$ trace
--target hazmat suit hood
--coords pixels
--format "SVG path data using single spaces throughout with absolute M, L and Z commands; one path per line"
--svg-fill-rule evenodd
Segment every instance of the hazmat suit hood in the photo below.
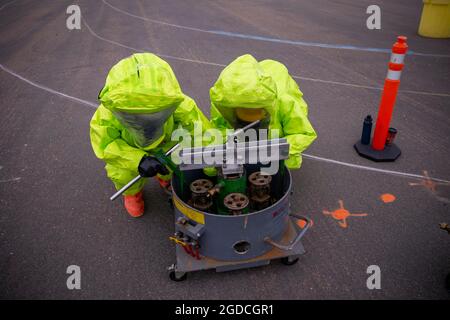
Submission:
M 164 125 L 175 110 L 185 98 L 177 80 L 170 66 L 164 61 L 152 53 L 138 53 L 120 61 L 109 71 L 104 88 L 100 92 L 98 97 L 104 107 L 111 111 L 114 115 L 130 134 L 136 146 L 144 148 L 162 139 L 164 134 Z
M 308 118 L 308 106 L 298 85 L 289 73 L 285 65 L 277 61 L 268 59 L 258 63 L 251 55 L 246 54 L 236 59 L 223 70 L 215 84 L 210 90 L 211 106 L 211 124 L 225 135 L 227 130 L 242 127 L 240 120 L 244 119 L 247 123 L 260 116 L 260 107 L 269 114 L 270 120 L 266 120 L 258 128 L 264 128 L 268 121 L 268 138 L 285 137 L 289 145 L 289 159 L 284 161 L 287 168 L 300 168 L 302 161 L 301 153 L 316 139 L 317 135 Z M 243 114 L 244 110 L 248 113 Z
M 237 58 L 222 71 L 218 79 L 214 85 L 210 90 L 210 98 L 212 103 L 233 128 L 239 127 L 237 124 L 238 120 L 236 114 L 236 109 L 243 109 L 247 108 L 256 109 L 264 109 L 266 116 L 264 120 L 269 123 L 270 117 L 276 107 L 277 95 L 277 87 L 271 76 L 266 73 L 261 67 L 258 62 L 253 56 L 247 54 Z

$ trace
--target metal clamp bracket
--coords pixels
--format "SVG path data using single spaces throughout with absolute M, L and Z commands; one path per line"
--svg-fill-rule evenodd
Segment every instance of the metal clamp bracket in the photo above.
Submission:
M 289 144 L 285 138 L 276 138 L 278 139 L 262 140 L 236 143 L 230 144 L 202 147 L 185 148 L 181 150 L 180 155 L 181 162 L 179 166 L 182 171 L 186 170 L 201 169 L 207 167 L 217 167 L 225 165 L 240 165 L 248 163 L 267 163 L 273 161 L 283 160 L 289 158 Z
M 198 240 L 204 232 L 205 230 L 204 225 L 198 223 L 195 225 L 192 224 L 185 218 L 180 217 L 175 225 L 176 232 L 177 231 L 179 231 L 193 239 Z

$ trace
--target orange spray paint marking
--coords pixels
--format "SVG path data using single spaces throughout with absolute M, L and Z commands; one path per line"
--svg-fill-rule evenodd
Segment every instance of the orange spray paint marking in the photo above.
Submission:
M 433 196 L 439 201 L 446 203 L 450 203 L 450 199 L 438 195 L 438 193 L 435 187 L 439 185 L 444 186 L 450 186 L 450 184 L 445 182 L 436 182 L 432 180 L 429 176 L 428 172 L 425 170 L 423 171 L 425 178 L 418 183 L 409 183 L 410 186 L 422 186 L 429 191 L 430 191 Z
M 429 190 L 433 193 L 436 193 L 436 186 L 439 185 L 449 185 L 446 183 L 439 183 L 432 180 L 429 176 L 428 172 L 425 169 L 423 172 L 426 178 L 422 180 L 418 183 L 409 183 L 410 186 L 422 186 Z
M 347 228 L 348 224 L 347 223 L 347 218 L 351 216 L 358 217 L 368 216 L 367 215 L 367 213 L 351 213 L 347 210 L 344 207 L 344 205 L 343 200 L 339 200 L 339 209 L 335 209 L 337 210 L 331 212 L 326 210 L 323 210 L 323 214 L 327 215 L 331 215 L 335 220 L 338 220 L 338 224 L 343 228 Z
M 395 201 L 396 199 L 396 197 L 394 195 L 387 193 L 380 195 L 380 199 L 385 203 L 390 203 Z

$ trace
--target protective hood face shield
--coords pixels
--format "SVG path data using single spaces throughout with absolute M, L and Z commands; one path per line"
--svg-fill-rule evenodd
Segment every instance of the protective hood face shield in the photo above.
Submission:
M 260 120 L 260 125 L 254 128 L 269 128 L 270 120 L 271 119 L 270 114 L 265 108 L 255 108 L 225 107 L 220 105 L 216 107 L 228 123 L 235 129 L 241 128 L 256 120 Z
M 154 113 L 129 113 L 121 111 L 114 111 L 113 113 L 115 116 L 131 135 L 137 147 L 144 148 L 152 144 L 162 137 L 164 133 L 164 124 L 176 109 L 176 106 Z

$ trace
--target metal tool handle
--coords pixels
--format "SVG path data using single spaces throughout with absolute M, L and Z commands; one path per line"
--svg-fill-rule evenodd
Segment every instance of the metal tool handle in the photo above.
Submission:
M 288 251 L 292 250 L 302 238 L 305 234 L 308 229 L 311 225 L 311 220 L 308 218 L 304 216 L 293 214 L 289 214 L 290 217 L 294 217 L 298 220 L 302 220 L 306 222 L 306 224 L 304 228 L 297 235 L 294 240 L 293 240 L 287 245 L 283 245 L 273 241 L 273 240 L 268 237 L 265 238 L 264 241 L 279 249 L 283 250 Z
M 253 127 L 254 126 L 258 125 L 260 122 L 260 120 L 257 120 L 247 125 L 242 128 L 240 128 L 235 131 L 227 136 L 227 141 L 231 140 L 229 139 L 234 139 L 234 137 L 235 137 L 243 132 L 244 132 L 249 129 Z
M 139 175 L 138 175 L 130 181 L 123 187 L 110 197 L 111 202 L 112 201 L 119 197 L 119 196 L 133 185 L 143 177 Z M 180 143 L 178 143 L 167 151 L 165 154 L 165 156 L 169 156 L 172 152 L 180 146 Z
M 112 201 L 119 197 L 119 196 L 133 185 L 143 177 L 139 175 L 138 175 L 130 181 L 123 187 L 119 190 L 113 195 L 110 198 L 111 202 Z

